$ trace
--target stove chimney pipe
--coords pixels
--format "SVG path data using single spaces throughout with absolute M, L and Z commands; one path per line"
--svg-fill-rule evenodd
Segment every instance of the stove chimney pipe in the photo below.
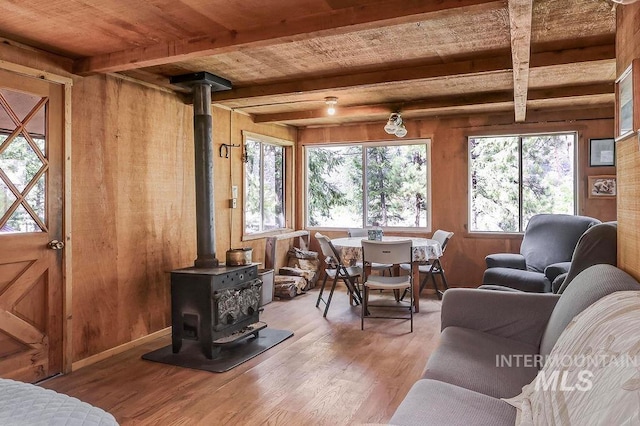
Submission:
M 214 197 L 212 129 L 211 100 L 211 85 L 204 83 L 199 83 L 193 86 L 194 132 L 195 170 L 196 217 L 197 223 L 197 258 L 194 263 L 194 267 L 205 268 L 217 267 L 219 263 L 216 256 L 215 220 Z
M 231 83 L 227 80 L 206 72 L 198 72 L 172 77 L 169 82 L 192 89 L 193 96 L 194 124 L 196 218 L 197 230 L 197 258 L 194 263 L 195 268 L 212 268 L 220 266 L 216 254 L 215 215 L 214 203 L 215 199 L 214 182 L 213 143 L 212 136 L 211 91 L 231 90 Z

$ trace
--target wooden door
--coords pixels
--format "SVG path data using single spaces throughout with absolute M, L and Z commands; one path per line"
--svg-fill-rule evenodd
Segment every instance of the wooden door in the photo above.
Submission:
M 0 377 L 33 382 L 61 372 L 63 359 L 62 300 L 62 273 L 63 243 L 51 244 L 52 240 L 63 241 L 62 217 L 63 185 L 62 175 L 63 147 L 63 87 L 57 84 L 0 70 Z

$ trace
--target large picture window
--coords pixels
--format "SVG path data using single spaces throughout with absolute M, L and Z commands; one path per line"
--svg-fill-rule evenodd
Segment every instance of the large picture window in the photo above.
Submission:
M 245 234 L 251 234 L 286 228 L 285 211 L 285 146 L 266 142 L 254 136 L 245 136 L 245 145 L 246 162 L 245 167 L 245 201 L 244 212 Z
M 469 226 L 471 232 L 523 232 L 529 220 L 533 215 L 542 213 L 567 214 L 575 214 L 575 149 L 576 133 L 488 137 L 469 137 L 470 191 L 470 213 Z
M 429 228 L 428 142 L 424 141 L 416 141 L 412 143 L 397 145 L 362 145 L 322 146 L 306 147 L 306 226 L 311 227 L 344 228 L 355 227 L 378 226 L 400 228 Z

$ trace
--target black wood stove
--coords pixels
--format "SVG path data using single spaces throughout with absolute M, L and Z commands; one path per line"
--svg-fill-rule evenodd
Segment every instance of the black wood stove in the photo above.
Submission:
M 262 282 L 258 277 L 256 265 L 208 268 L 198 268 L 194 267 L 171 271 L 172 343 L 173 353 L 179 353 L 184 338 L 199 341 L 204 354 L 209 360 L 215 357 L 223 346 L 251 335 L 257 336 L 259 331 L 267 325 L 259 321 L 259 310 Z
M 231 343 L 252 334 L 257 337 L 258 333 L 267 324 L 259 322 L 259 307 L 262 283 L 258 278 L 256 265 L 229 267 L 220 264 L 216 256 L 216 241 L 214 199 L 213 127 L 211 111 L 211 92 L 232 89 L 229 81 L 206 72 L 200 72 L 171 77 L 171 83 L 189 88 L 193 93 L 194 127 L 195 176 L 197 244 L 197 256 L 192 267 L 171 271 L 172 335 L 172 353 L 179 353 L 184 339 L 191 339 L 199 341 L 205 356 L 211 360 L 223 345 Z

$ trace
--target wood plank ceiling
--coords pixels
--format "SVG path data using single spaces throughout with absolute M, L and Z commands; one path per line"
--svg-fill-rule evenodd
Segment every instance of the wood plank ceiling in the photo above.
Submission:
M 609 0 L 387 0 L 72 0 L 22 0 L 18 2 L 3 2 L 0 24 L 0 36 L 73 59 L 76 74 L 117 73 L 180 91 L 184 90 L 168 84 L 169 76 L 205 70 L 230 80 L 234 87 L 231 91 L 214 93 L 214 103 L 251 114 L 256 122 L 274 122 L 303 127 L 383 120 L 393 111 L 401 111 L 405 118 L 486 112 L 512 111 L 517 122 L 525 120 L 527 111 L 593 108 L 609 108 L 613 114 L 615 67 L 615 9 Z M 336 116 L 327 116 L 324 97 L 339 97 Z

